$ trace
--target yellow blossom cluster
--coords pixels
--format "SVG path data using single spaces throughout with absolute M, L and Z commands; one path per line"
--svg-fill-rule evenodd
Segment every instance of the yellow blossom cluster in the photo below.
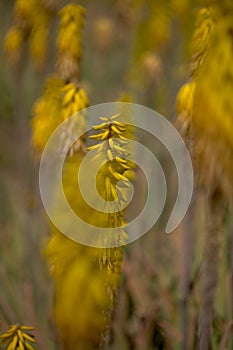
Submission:
M 32 119 L 33 135 L 32 140 L 34 147 L 37 151 L 42 152 L 50 136 L 59 124 L 72 115 L 86 108 L 89 104 L 88 98 L 84 90 L 76 85 L 75 83 L 71 83 L 65 84 L 64 80 L 56 76 L 48 78 L 44 91 L 43 96 L 35 103 L 33 111 L 33 121 Z
M 74 83 L 71 82 L 63 86 L 62 90 L 63 94 L 62 105 L 62 112 L 61 110 L 63 120 L 67 119 L 70 116 L 85 108 L 89 105 L 89 101 L 85 91 Z
M 122 186 L 128 187 L 129 177 L 130 179 L 132 175 L 132 163 L 126 158 L 130 155 L 127 151 L 127 142 L 124 136 L 126 129 L 125 124 L 122 123 L 116 120 L 120 115 L 120 113 L 109 118 L 107 117 L 99 117 L 104 122 L 99 125 L 93 127 L 93 129 L 98 131 L 101 130 L 103 132 L 90 136 L 91 139 L 104 141 L 105 140 L 108 142 L 104 143 L 99 143 L 95 145 L 88 148 L 87 150 L 96 149 L 98 153 L 104 153 L 106 157 L 107 161 L 105 172 L 105 187 L 106 199 L 109 201 L 114 200 L 118 198 L 120 202 L 128 200 L 124 196 L 124 192 L 117 192 L 115 188 L 116 182 L 122 180 Z
M 27 332 L 31 331 L 35 328 L 28 326 L 21 326 L 17 324 L 11 326 L 8 331 L 0 336 L 0 344 L 6 344 L 6 349 L 9 350 L 34 350 L 34 347 L 28 342 L 35 343 L 34 335 L 33 335 Z

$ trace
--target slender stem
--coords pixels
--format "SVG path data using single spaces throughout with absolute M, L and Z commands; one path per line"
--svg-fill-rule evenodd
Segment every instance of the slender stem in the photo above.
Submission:
M 203 263 L 202 286 L 202 302 L 199 327 L 199 350 L 208 350 L 211 346 L 211 340 L 212 326 L 214 315 L 214 303 L 218 279 L 219 248 L 219 235 L 222 227 L 224 212 L 224 203 L 220 194 L 216 193 L 211 197 L 206 200 L 207 205 L 206 232 L 204 252 Z

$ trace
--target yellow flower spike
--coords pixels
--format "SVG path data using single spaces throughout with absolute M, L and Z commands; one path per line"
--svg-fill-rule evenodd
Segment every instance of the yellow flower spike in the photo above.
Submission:
M 196 29 L 193 36 L 192 40 L 193 68 L 192 66 L 193 75 L 203 63 L 206 57 L 207 52 L 211 41 L 211 37 L 213 33 L 215 27 L 215 23 L 213 7 L 212 9 L 206 7 L 199 10 L 197 17 L 196 24 Z
M 77 75 L 79 71 L 79 63 L 81 58 L 82 52 L 82 33 L 84 22 L 84 18 L 85 12 L 84 8 L 78 5 L 70 3 L 70 4 L 64 6 L 60 12 L 60 23 L 58 36 L 57 41 L 57 52 L 58 50 L 57 66 L 61 76 L 67 79 L 77 78 Z
M 115 119 L 121 115 L 119 113 L 112 118 L 102 117 L 99 119 L 106 122 L 102 123 L 93 127 L 94 130 L 103 130 L 103 134 L 101 138 L 104 140 L 107 137 L 109 148 L 106 149 L 106 160 L 112 162 L 106 166 L 109 174 L 108 177 L 109 179 L 105 181 L 105 187 L 108 188 L 109 194 L 107 197 L 108 198 L 111 194 L 115 199 L 117 194 L 115 187 L 116 181 L 122 180 L 124 187 L 129 187 L 129 178 L 123 173 L 129 172 L 132 168 L 134 166 L 132 162 L 129 162 L 122 157 L 126 157 L 130 154 L 127 151 L 127 142 L 125 141 L 119 140 L 119 136 L 124 136 L 117 134 L 118 138 L 113 141 L 114 134 L 119 133 L 119 129 L 115 125 Z M 123 201 L 128 200 L 122 192 L 122 196 L 119 195 L 119 199 Z M 125 124 L 121 123 L 120 127 L 125 130 L 126 130 Z M 111 187 L 111 192 L 109 191 Z M 111 186 L 113 186 L 113 190 Z
M 48 31 L 52 14 L 44 5 L 42 1 L 36 0 L 15 0 L 14 19 L 14 26 L 15 30 L 13 32 L 10 28 L 6 37 L 5 47 L 8 54 L 9 59 L 12 63 L 16 63 L 20 55 L 20 51 L 25 43 L 29 42 L 29 51 L 32 57 L 38 68 L 40 68 L 45 62 L 46 53 L 47 49 L 47 43 Z
M 233 146 L 232 137 L 233 124 L 232 113 L 233 109 L 232 100 L 232 81 L 226 78 L 232 75 L 232 60 L 233 56 L 232 43 L 232 39 L 229 34 L 233 29 L 232 23 L 233 23 L 232 11 L 229 11 L 225 2 L 222 2 L 211 7 L 201 9 L 198 13 L 196 27 L 192 40 L 192 65 L 191 69 L 192 77 L 192 81 L 182 87 L 179 91 L 177 97 L 177 123 L 180 131 L 187 140 L 198 170 L 199 180 L 210 188 L 212 184 L 217 187 L 221 188 L 227 195 L 231 193 L 232 175 L 233 170 L 232 159 Z M 213 166 L 218 163 L 218 167 Z

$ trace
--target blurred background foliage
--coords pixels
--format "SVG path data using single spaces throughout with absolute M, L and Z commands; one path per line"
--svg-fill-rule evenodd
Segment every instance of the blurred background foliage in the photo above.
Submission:
M 224 0 L 221 5 L 217 5 L 217 18 L 223 18 L 215 41 L 210 50 L 210 57 L 217 57 L 216 62 L 207 62 L 200 74 L 201 81 L 199 93 L 200 105 L 193 131 L 189 124 L 193 110 L 192 91 L 183 89 L 178 98 L 178 125 L 193 149 L 198 144 L 200 148 L 194 153 L 196 175 L 209 181 L 200 181 L 187 217 L 173 235 L 164 235 L 162 221 L 141 239 L 125 248 L 120 286 L 110 328 L 106 349 L 136 349 L 140 350 L 161 349 L 233 349 L 233 270 L 232 205 L 221 192 L 230 192 L 232 174 L 230 165 L 226 170 L 225 163 L 232 164 L 232 155 L 228 149 L 229 142 L 223 138 L 224 146 L 216 141 L 219 132 L 209 133 L 208 124 L 210 120 L 206 117 L 206 123 L 200 123 L 201 116 L 214 114 L 211 103 L 201 98 L 208 88 L 216 100 L 219 92 L 223 97 L 232 93 L 232 76 L 230 72 L 232 49 L 222 75 L 228 82 L 226 93 L 224 79 L 218 79 L 219 90 L 210 89 L 215 83 L 215 71 L 221 66 L 222 54 L 228 47 L 228 41 L 223 41 L 223 48 L 218 44 L 225 35 L 230 35 L 232 45 L 233 21 L 231 1 Z M 24 40 L 29 34 L 26 22 L 15 22 L 18 28 L 23 28 L 25 37 L 9 39 L 10 28 L 13 21 L 15 1 L 0 1 L 1 22 L 0 43 L 8 52 L 1 50 L 0 63 L 0 144 L 1 173 L 0 204 L 1 233 L 0 238 L 0 332 L 4 331 L 13 323 L 34 325 L 38 349 L 59 349 L 53 317 L 53 287 L 48 274 L 44 257 L 44 248 L 49 236 L 49 231 L 38 189 L 38 166 L 31 142 L 31 128 L 32 106 L 41 93 L 48 75 L 53 73 L 55 64 L 55 48 L 58 26 L 57 11 L 68 2 L 60 0 L 41 1 L 43 11 L 34 14 L 36 27 L 25 45 Z M 196 83 L 197 60 L 194 52 L 203 56 L 206 46 L 192 47 L 191 43 L 196 24 L 198 30 L 203 24 L 203 20 L 196 22 L 197 14 L 203 5 L 216 5 L 211 1 L 177 0 L 103 0 L 99 1 L 81 0 L 77 3 L 86 8 L 86 21 L 84 29 L 83 52 L 79 75 L 92 105 L 130 97 L 132 101 L 155 109 L 174 123 L 176 119 L 176 98 L 179 88 L 185 83 Z M 217 223 L 221 231 L 218 240 L 210 246 L 218 249 L 218 262 L 212 250 L 207 263 L 204 258 L 207 252 L 205 248 L 215 233 Z M 211 323 L 210 345 L 201 345 L 200 336 L 205 330 L 206 321 Z M 165 171 L 168 176 L 169 188 L 171 192 L 176 175 L 170 174 L 171 163 L 164 163 Z M 203 317 L 203 300 L 210 303 L 210 319 Z M 196 37 L 209 37 L 210 22 L 202 31 L 196 33 Z M 221 193 L 217 209 L 213 204 L 213 189 Z M 215 275 L 217 269 L 218 273 L 214 281 L 205 284 L 206 272 Z M 12 42 L 22 48 L 19 55 L 13 55 Z M 223 155 L 229 155 L 222 167 L 218 164 Z M 232 111 L 232 102 L 226 97 L 227 110 Z M 202 158 L 211 160 L 212 168 L 208 168 Z M 221 181 L 227 171 L 227 188 Z M 33 2 L 20 0 L 15 3 L 27 5 Z M 221 168 L 220 175 L 212 171 L 213 167 Z M 229 122 L 226 127 L 231 138 L 232 129 Z M 220 32 L 225 23 L 229 23 L 228 30 Z M 211 192 L 211 201 L 206 197 L 206 192 Z M 224 118 L 224 111 L 218 110 L 220 117 Z M 150 145 L 150 140 L 145 138 L 145 145 Z M 140 183 L 140 175 L 134 181 Z M 232 114 L 228 117 L 232 124 Z M 168 204 L 166 216 L 170 212 Z M 208 170 L 213 176 L 207 176 Z M 208 147 L 209 153 L 204 152 Z

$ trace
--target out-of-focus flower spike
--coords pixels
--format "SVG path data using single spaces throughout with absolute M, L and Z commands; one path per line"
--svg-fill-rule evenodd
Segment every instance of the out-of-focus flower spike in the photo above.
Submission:
M 58 36 L 57 41 L 57 68 L 61 76 L 65 79 L 71 79 L 75 77 L 79 74 L 79 63 L 81 58 L 82 52 L 82 33 L 84 22 L 85 9 L 81 6 L 72 3 L 68 3 L 70 4 L 65 5 L 60 12 L 60 24 Z

